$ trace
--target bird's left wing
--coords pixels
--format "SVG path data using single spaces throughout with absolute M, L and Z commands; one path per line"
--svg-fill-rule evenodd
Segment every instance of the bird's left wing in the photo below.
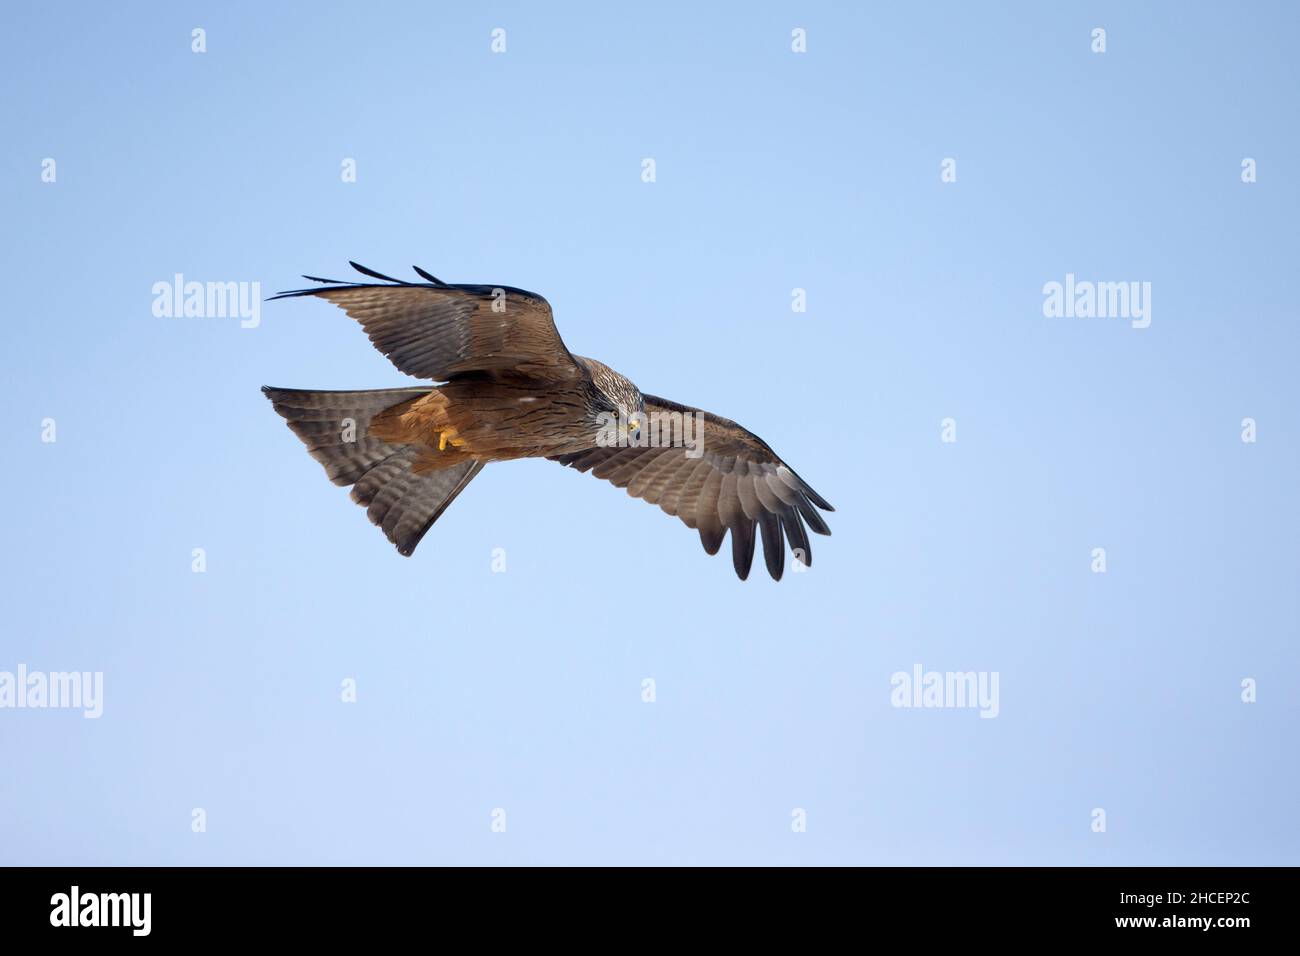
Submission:
M 404 282 L 351 263 L 361 274 L 384 281 L 388 284 L 338 282 L 305 275 L 322 286 L 280 293 L 272 299 L 312 296 L 329 300 L 360 322 L 372 342 L 400 371 L 418 378 L 444 381 L 457 374 L 470 371 L 509 372 L 554 379 L 570 379 L 583 374 L 558 333 L 549 304 L 539 295 L 510 287 L 445 284 L 422 270 L 415 270 L 426 282 Z
M 601 478 L 662 509 L 698 531 L 706 552 L 716 554 L 728 529 L 731 533 L 733 565 L 741 580 L 748 576 L 754 556 L 757 526 L 769 575 L 779 581 L 784 571 L 784 541 L 788 541 L 796 560 L 810 567 L 811 552 L 805 525 L 821 535 L 831 532 L 817 510 L 834 511 L 833 507 L 806 483 L 762 440 L 733 421 L 647 394 L 644 398 L 649 421 L 648 447 L 599 447 L 551 459 Z M 694 423 L 703 423 L 697 435 Z

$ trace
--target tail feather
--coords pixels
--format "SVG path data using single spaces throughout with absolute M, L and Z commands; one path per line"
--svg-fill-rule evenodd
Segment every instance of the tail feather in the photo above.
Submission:
M 427 531 L 484 465 L 474 459 L 443 469 L 416 474 L 412 468 L 422 449 L 414 445 L 386 442 L 368 435 L 371 418 L 396 404 L 429 392 L 428 387 L 361 391 L 309 391 L 263 387 L 273 406 L 337 485 L 352 485 L 352 499 L 367 509 L 368 518 L 381 529 L 401 554 L 409 556 Z

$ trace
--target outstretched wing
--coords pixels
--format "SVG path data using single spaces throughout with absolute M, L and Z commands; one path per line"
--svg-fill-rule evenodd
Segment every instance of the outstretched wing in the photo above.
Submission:
M 580 370 L 557 331 L 549 304 L 539 295 L 510 287 L 446 284 L 417 268 L 417 274 L 430 281 L 414 283 L 397 280 L 350 262 L 359 272 L 388 284 L 347 283 L 307 276 L 303 277 L 323 284 L 319 287 L 278 293 L 273 299 L 311 295 L 331 301 L 360 323 L 374 345 L 401 371 L 418 378 L 444 381 L 464 371 L 513 372 L 537 377 L 566 379 L 580 376 Z
M 600 447 L 551 459 L 606 480 L 680 518 L 689 527 L 697 529 L 706 552 L 716 554 L 728 529 L 731 533 L 733 565 L 741 580 L 748 577 L 754 556 L 757 525 L 769 574 L 778 581 L 784 572 L 784 541 L 788 541 L 796 559 L 810 567 L 811 553 L 806 527 L 826 536 L 831 531 L 817 510 L 834 511 L 833 507 L 797 475 L 764 441 L 734 422 L 688 406 L 645 395 L 652 442 L 655 422 L 659 423 L 658 440 L 653 447 Z M 666 420 L 676 429 L 677 416 L 697 416 L 703 416 L 702 434 L 675 431 L 668 445 Z M 692 458 L 682 441 L 688 438 L 701 440 L 702 454 Z

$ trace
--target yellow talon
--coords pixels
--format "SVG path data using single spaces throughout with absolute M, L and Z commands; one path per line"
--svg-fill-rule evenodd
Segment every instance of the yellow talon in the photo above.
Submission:
M 439 438 L 438 451 L 444 451 L 449 443 L 455 448 L 463 447 L 465 443 L 464 440 L 454 437 L 449 437 L 457 435 L 454 429 L 447 431 L 439 432 Z

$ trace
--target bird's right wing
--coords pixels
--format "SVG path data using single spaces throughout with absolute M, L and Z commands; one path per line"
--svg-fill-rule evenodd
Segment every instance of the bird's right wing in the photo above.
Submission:
M 464 371 L 513 372 L 528 376 L 563 380 L 579 377 L 583 374 L 557 332 L 549 304 L 539 295 L 510 287 L 445 284 L 422 270 L 416 271 L 429 282 L 411 283 L 391 278 L 351 263 L 362 274 L 385 281 L 389 284 L 346 283 L 306 276 L 322 286 L 280 293 L 272 299 L 307 296 L 327 299 L 358 320 L 374 345 L 401 371 L 417 378 L 444 381 Z
M 811 550 L 805 526 L 820 534 L 830 535 L 830 529 L 817 510 L 833 511 L 832 506 L 805 482 L 762 440 L 733 421 L 690 407 L 645 394 L 645 406 L 653 424 L 658 416 L 659 446 L 632 447 L 608 446 L 550 458 L 601 478 L 660 508 L 698 531 L 705 551 L 716 555 L 727 532 L 731 532 L 733 565 L 740 579 L 747 579 L 755 553 L 756 529 L 762 540 L 765 562 L 771 578 L 780 580 L 784 566 L 784 542 L 788 541 L 796 560 L 808 567 L 811 563 Z M 699 454 L 693 455 L 679 442 L 678 423 L 686 416 L 702 421 L 702 433 L 691 437 L 699 442 Z M 673 438 L 663 439 L 668 430 L 665 421 L 672 421 Z

